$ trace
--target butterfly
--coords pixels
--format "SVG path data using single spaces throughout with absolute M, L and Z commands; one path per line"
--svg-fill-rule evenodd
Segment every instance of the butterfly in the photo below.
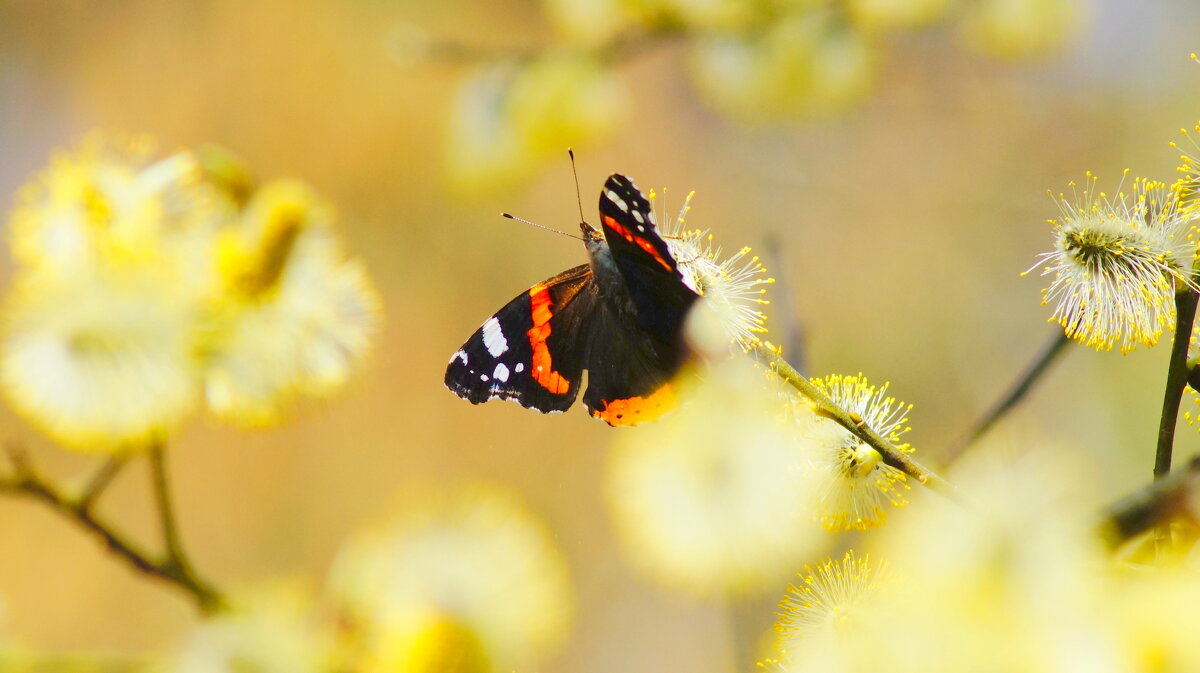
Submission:
M 542 413 L 563 412 L 573 404 L 582 385 L 584 369 L 589 373 L 583 403 L 591 415 L 613 426 L 631 425 L 655 419 L 676 406 L 671 380 L 689 356 L 682 334 L 685 318 L 699 295 L 685 280 L 664 239 L 659 235 L 649 202 L 629 178 L 616 173 L 606 180 L 599 199 L 600 228 L 582 221 L 580 225 L 590 262 L 561 272 L 521 293 L 496 312 L 452 355 L 445 374 L 445 386 L 474 405 L 495 399 L 511 400 Z

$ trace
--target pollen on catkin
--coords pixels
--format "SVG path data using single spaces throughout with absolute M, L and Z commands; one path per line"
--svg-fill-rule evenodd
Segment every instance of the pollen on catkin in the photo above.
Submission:
M 660 234 L 666 242 L 686 284 L 702 297 L 699 308 L 712 318 L 724 340 L 745 350 L 755 346 L 767 330 L 765 326 L 766 315 L 762 309 L 770 302 L 764 298 L 766 286 L 774 283 L 757 256 L 753 256 L 748 246 L 726 257 L 707 230 L 687 229 L 685 223 L 695 191 L 687 194 L 676 216 L 657 216 Z M 659 193 L 652 190 L 648 197 L 657 212 L 659 199 L 666 200 L 666 189 Z
M 1042 290 L 1042 303 L 1055 306 L 1050 320 L 1062 325 L 1067 336 L 1101 351 L 1115 347 L 1125 354 L 1140 345 L 1153 346 L 1175 319 L 1174 294 L 1181 285 L 1191 285 L 1190 270 L 1197 249 L 1192 230 L 1195 213 L 1179 201 L 1177 189 L 1155 181 L 1135 177 L 1130 194 L 1119 190 L 1114 198 L 1096 188 L 1097 178 L 1089 172 L 1082 187 L 1072 183 L 1072 193 L 1053 196 L 1060 210 L 1059 218 L 1049 220 L 1055 240 L 1055 250 L 1041 254 L 1037 262 L 1026 272 L 1042 267 L 1042 275 L 1052 277 L 1050 285 Z
M 776 636 L 775 653 L 782 659 L 786 659 L 789 652 L 796 652 L 804 646 L 803 641 L 836 637 L 838 631 L 850 625 L 855 608 L 864 600 L 868 600 L 886 571 L 884 564 L 872 563 L 869 556 L 857 556 L 853 550 L 848 550 L 841 560 L 827 559 L 813 567 L 807 565 L 799 575 L 800 581 L 789 586 L 786 594 L 779 604 L 779 618 L 775 625 Z
M 830 419 L 814 414 L 807 402 L 789 393 L 789 412 L 799 429 L 798 435 L 813 481 L 813 511 L 824 527 L 830 531 L 863 530 L 884 524 L 887 516 L 886 506 L 902 507 L 907 504 L 906 493 L 910 488 L 902 471 L 885 463 L 879 452 Z M 900 439 L 909 430 L 906 413 L 913 408 L 887 395 L 888 384 L 873 386 L 861 374 L 853 376 L 836 375 L 812 379 L 812 383 L 826 394 L 838 406 L 861 417 L 866 425 L 905 452 L 912 452 L 912 447 Z

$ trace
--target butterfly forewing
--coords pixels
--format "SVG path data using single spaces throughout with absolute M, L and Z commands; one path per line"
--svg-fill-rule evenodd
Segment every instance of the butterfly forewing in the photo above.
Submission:
M 613 174 L 606 182 L 599 201 L 602 227 L 613 257 L 625 282 L 637 311 L 636 322 L 653 337 L 672 342 L 678 341 L 686 314 L 698 296 L 684 282 L 668 246 L 658 233 L 650 205 L 631 180 L 621 174 Z

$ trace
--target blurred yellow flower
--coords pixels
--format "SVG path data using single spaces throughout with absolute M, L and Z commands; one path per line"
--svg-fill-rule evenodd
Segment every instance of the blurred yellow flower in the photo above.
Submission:
M 701 32 L 710 31 L 721 32 L 750 29 L 769 15 L 768 3 L 748 2 L 744 0 L 625 0 L 627 7 L 641 16 L 644 23 L 650 26 L 668 26 L 681 25 L 690 31 Z M 814 0 L 799 0 L 799 4 L 813 4 Z
M 626 0 L 543 0 L 548 17 L 559 32 L 573 44 L 582 44 L 590 46 L 599 46 L 615 38 L 624 31 L 629 30 L 637 20 Z
M 763 30 L 748 36 L 712 36 L 696 42 L 692 51 L 691 70 L 696 86 L 708 101 L 724 113 L 736 118 L 755 122 L 794 117 L 822 116 L 838 112 L 857 102 L 867 94 L 875 75 L 878 48 L 864 33 L 827 11 L 809 11 L 797 13 L 771 23 Z
M 131 265 L 162 265 L 172 267 L 178 282 L 199 288 L 205 282 L 203 254 L 218 225 L 232 213 L 232 204 L 203 180 L 203 173 L 194 156 L 184 151 L 152 163 L 148 160 L 153 144 L 143 137 L 120 142 L 93 135 L 83 142 L 76 152 L 55 154 L 50 166 L 19 191 L 17 204 L 10 216 L 12 256 L 26 269 L 44 274 L 76 274 L 98 266 L 121 268 Z
M 204 388 L 209 407 L 220 417 L 249 426 L 277 423 L 287 405 L 298 395 L 326 396 L 344 385 L 368 353 L 381 305 L 361 262 L 346 259 L 333 236 L 331 210 L 300 182 L 280 180 L 263 186 L 255 193 L 238 221 L 222 232 L 214 255 L 221 286 L 210 302 L 211 323 L 205 361 Z
M 697 390 L 690 393 L 677 411 L 664 420 L 621 435 L 610 453 L 606 488 L 608 500 L 623 547 L 633 563 L 663 585 L 701 597 L 726 596 L 772 589 L 807 557 L 823 548 L 827 538 L 806 512 L 812 497 L 793 441 L 780 417 L 778 399 L 765 390 L 762 375 L 753 371 L 740 354 L 714 368 Z
M 879 620 L 896 628 L 874 630 L 877 646 L 902 659 L 937 650 L 939 656 L 909 666 L 904 670 L 938 672 L 976 669 L 985 652 L 993 670 L 1111 671 L 1116 649 L 1104 625 L 1115 607 L 1107 597 L 1106 557 L 1092 526 L 1096 497 L 1087 478 L 1088 458 L 1065 450 L 1039 446 L 1024 455 L 1006 456 L 993 453 L 962 465 L 953 477 L 964 502 L 925 497 L 908 515 L 883 531 L 879 553 L 885 555 L 908 593 L 884 602 Z
M 1109 611 L 1115 618 L 1113 637 L 1122 645 L 1123 660 L 1116 662 L 1123 670 L 1142 671 L 1149 673 L 1183 673 L 1200 670 L 1200 650 L 1197 646 L 1194 614 L 1200 602 L 1200 578 L 1195 569 L 1170 568 L 1131 574 L 1122 578 Z
M 69 449 L 120 453 L 161 441 L 193 409 L 202 388 L 216 414 L 241 423 L 262 424 L 277 420 L 284 405 L 297 395 L 326 396 L 341 387 L 360 364 L 375 330 L 380 303 L 360 262 L 345 259 L 330 228 L 331 213 L 304 184 L 279 180 L 256 191 L 243 165 L 226 153 L 209 150 L 196 155 L 184 152 L 150 162 L 151 143 L 141 137 L 121 144 L 93 135 L 76 152 L 60 154 L 21 191 L 11 216 L 14 281 L 4 304 L 0 383 L 15 407 Z
M 1119 191 L 1115 199 L 1095 189 L 1097 178 L 1089 172 L 1083 190 L 1073 192 L 1070 199 L 1061 192 L 1057 197 L 1061 219 L 1050 220 L 1055 238 L 1055 250 L 1042 254 L 1030 271 L 1043 266 L 1042 275 L 1053 275 L 1053 283 L 1042 291 L 1044 304 L 1055 304 L 1052 320 L 1062 325 L 1067 336 L 1102 351 L 1117 345 L 1123 354 L 1135 349 L 1138 344 L 1153 346 L 1175 319 L 1174 295 L 1179 285 L 1187 283 L 1197 246 L 1191 230 L 1195 213 L 1181 207 L 1174 190 L 1163 183 L 1135 177 L 1132 195 Z
M 830 598 L 814 601 L 817 584 L 802 587 L 796 602 L 814 604 L 813 615 L 838 624 L 823 630 L 806 620 L 804 637 L 784 642 L 777 671 L 956 673 L 963 671 L 1049 671 L 1110 672 L 1174 670 L 1126 665 L 1123 639 L 1114 635 L 1113 626 L 1131 618 L 1114 588 L 1108 560 L 1094 533 L 1092 514 L 1095 503 L 1084 469 L 1084 457 L 1039 446 L 1037 454 L 996 457 L 965 464 L 953 477 L 963 502 L 952 502 L 935 496 L 923 499 L 902 519 L 872 538 L 873 556 L 888 559 L 888 581 L 876 584 L 864 570 L 865 563 L 833 565 Z M 779 626 L 788 634 L 788 621 Z
M 326 673 L 332 669 L 332 633 L 317 618 L 313 602 L 306 592 L 293 584 L 278 581 L 266 586 L 252 590 L 240 599 L 240 604 L 200 624 L 189 636 L 166 669 L 172 673 Z
M 546 54 L 520 64 L 509 63 L 487 66 L 465 80 L 454 105 L 446 142 L 446 164 L 450 177 L 459 188 L 470 191 L 501 189 L 525 177 L 548 157 L 559 156 L 568 147 L 587 146 L 612 133 L 624 120 L 628 111 L 628 94 L 622 82 L 599 59 L 584 55 Z
M 847 9 L 852 20 L 866 27 L 883 29 L 920 27 L 934 22 L 943 17 L 958 0 L 848 0 Z
M 759 341 L 761 335 L 767 331 L 765 327 L 766 315 L 760 308 L 770 303 L 762 297 L 766 291 L 764 286 L 774 283 L 756 256 L 749 256 L 750 248 L 744 247 L 737 252 L 722 259 L 722 249 L 714 246 L 712 234 L 705 230 L 689 230 L 684 226 L 694 192 L 689 192 L 676 217 L 655 216 L 661 224 L 660 232 L 677 263 L 684 282 L 703 298 L 692 310 L 688 328 L 688 338 L 704 352 L 718 351 L 731 343 L 747 349 Z M 648 197 L 655 207 L 666 194 L 664 189 L 660 194 L 652 190 Z
M 910 488 L 902 471 L 884 463 L 879 452 L 830 419 L 814 413 L 808 403 L 789 391 L 790 415 L 797 427 L 799 443 L 807 460 L 814 486 L 812 509 L 827 530 L 862 530 L 884 524 L 887 517 L 886 505 L 901 507 L 908 503 L 904 495 Z M 901 438 L 908 430 L 906 414 L 912 407 L 887 396 L 888 384 L 876 387 L 860 374 L 855 376 L 836 375 L 812 379 L 812 383 L 824 392 L 839 406 L 861 417 L 866 425 L 904 451 L 913 451 Z
M 85 451 L 118 452 L 140 448 L 161 440 L 193 409 L 197 398 L 198 363 L 196 359 L 195 306 L 179 293 L 180 284 L 170 274 L 147 271 L 101 272 L 80 272 L 68 278 L 38 273 L 18 278 L 5 302 L 0 374 L 4 391 L 14 406 L 67 448 Z
M 383 673 L 499 673 L 527 666 L 556 647 L 566 633 L 572 609 L 566 565 L 552 543 L 549 532 L 510 495 L 495 489 L 477 488 L 409 512 L 351 539 L 341 550 L 331 574 L 332 589 L 353 628 L 359 631 L 359 661 L 351 663 L 353 670 Z
M 989 55 L 1006 58 L 1018 58 L 1040 55 L 1057 47 L 1077 32 L 1080 24 L 1080 12 L 1076 0 L 974 0 L 964 3 L 963 34 L 964 40 L 969 47 Z

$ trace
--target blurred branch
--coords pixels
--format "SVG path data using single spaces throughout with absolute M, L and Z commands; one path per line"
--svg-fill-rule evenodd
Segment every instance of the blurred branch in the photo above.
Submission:
M 165 462 L 165 453 L 161 445 L 156 444 L 148 452 L 154 496 L 159 515 L 162 535 L 167 557 L 167 562 L 182 567 L 187 565 L 186 556 L 183 551 L 169 488 Z
M 409 48 L 423 54 L 428 60 L 458 65 L 470 65 L 503 61 L 529 61 L 552 50 L 546 47 L 484 47 L 446 40 L 431 41 L 415 34 L 408 37 L 412 43 Z M 683 26 L 669 24 L 655 27 L 640 33 L 622 34 L 603 44 L 585 51 L 598 59 L 613 64 L 624 62 L 643 54 L 653 48 L 671 43 L 674 39 L 686 37 L 686 31 Z
M 104 491 L 127 462 L 127 456 L 112 456 L 92 476 L 78 498 L 79 505 L 85 509 L 89 509 Z
M 1164 394 L 1164 399 L 1158 433 L 1158 437 L 1153 474 L 1155 479 L 1161 479 L 1170 473 L 1171 467 L 1174 437 L 1182 395 L 1188 383 L 1189 373 L 1187 358 L 1193 324 L 1197 310 L 1198 293 L 1189 287 L 1175 294 L 1176 310 L 1176 323 Z
M 1056 329 L 1053 337 L 1045 345 L 1019 378 L 1013 384 L 1006 395 L 995 403 L 976 423 L 971 431 L 948 448 L 942 456 L 943 462 L 948 463 L 953 461 L 967 448 L 973 444 L 985 434 L 1026 396 L 1063 352 L 1071 340 L 1062 329 Z
M 785 280 L 772 287 L 773 301 L 784 307 L 782 326 L 777 330 L 782 336 L 782 344 L 791 357 L 795 369 L 800 372 L 807 371 L 806 330 L 796 311 L 792 310 L 794 306 L 790 289 L 791 283 L 787 282 L 786 256 L 783 251 L 783 242 L 777 233 L 771 232 L 764 242 L 764 256 L 767 269 L 775 269 L 775 275 Z
M 8 451 L 12 467 L 11 474 L 0 477 L 0 492 L 29 497 L 42 503 L 98 538 L 114 553 L 136 569 L 148 575 L 175 585 L 191 594 L 202 612 L 211 613 L 223 608 L 224 600 L 211 584 L 197 575 L 179 554 L 178 541 L 176 532 L 173 553 L 169 542 L 167 559 L 155 560 L 151 554 L 117 530 L 113 524 L 98 516 L 94 511 L 94 504 L 126 462 L 124 458 L 112 458 L 101 467 L 78 493 L 69 493 L 40 474 L 23 451 L 11 447 Z
M 1114 548 L 1135 537 L 1173 519 L 1181 516 L 1198 523 L 1194 504 L 1200 493 L 1200 456 L 1192 459 L 1184 469 L 1155 480 L 1109 507 L 1103 515 L 1101 529 L 1102 537 Z
M 833 420 L 873 448 L 880 452 L 885 463 L 897 468 L 926 486 L 946 496 L 954 497 L 954 487 L 935 473 L 922 465 L 869 427 L 862 418 L 837 406 L 828 396 L 800 374 L 767 342 L 760 342 L 755 349 L 756 354 L 762 359 L 786 382 L 815 404 L 817 413 Z

